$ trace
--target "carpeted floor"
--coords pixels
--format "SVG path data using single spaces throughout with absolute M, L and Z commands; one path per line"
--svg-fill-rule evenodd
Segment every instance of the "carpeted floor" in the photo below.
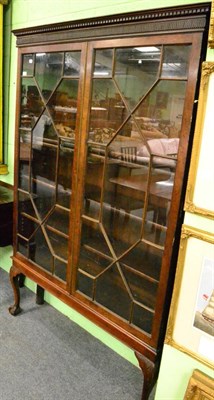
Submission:
M 46 303 L 41 306 L 35 305 L 35 295 L 25 287 L 21 289 L 21 297 L 24 310 L 19 316 L 13 317 L 8 313 L 8 308 L 13 302 L 13 293 L 9 281 L 9 275 L 0 268 L 0 400 L 109 400 L 140 400 L 143 381 L 141 371 L 106 346 L 52 307 Z

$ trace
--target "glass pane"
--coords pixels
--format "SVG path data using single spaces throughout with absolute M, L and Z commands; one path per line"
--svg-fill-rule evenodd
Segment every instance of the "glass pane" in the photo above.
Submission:
M 81 256 L 83 250 L 83 257 L 85 254 L 85 248 L 92 249 L 90 250 L 93 254 L 94 260 L 95 265 L 96 263 L 96 259 L 95 254 L 99 254 L 103 256 L 102 261 L 103 263 L 103 258 L 105 258 L 110 261 L 108 262 L 110 263 L 112 259 L 111 247 L 109 244 L 107 236 L 108 235 L 104 236 L 104 232 L 102 231 L 101 226 L 97 222 L 89 220 L 83 217 L 82 232 L 81 248 L 80 255 L 80 260 L 82 256 L 82 254 Z M 98 257 L 99 263 L 100 263 L 101 258 L 100 260 Z M 100 268 L 100 264 L 98 267 Z
M 92 299 L 93 299 L 94 287 L 94 282 L 91 277 L 90 277 L 79 272 L 78 271 L 77 280 L 77 290 L 78 290 L 85 295 Z
M 93 154 L 93 147 L 90 146 L 88 149 L 89 154 L 88 155 L 87 162 L 86 177 L 85 181 L 84 206 L 84 214 L 99 220 L 100 211 L 101 191 L 103 184 L 103 167 L 104 163 L 103 158 Z M 95 178 L 96 175 L 96 180 Z
M 63 280 L 64 281 L 66 281 L 66 277 L 67 263 L 66 263 L 59 259 L 55 257 L 54 262 L 54 275 L 59 278 Z
M 49 147 L 44 145 L 39 148 L 37 143 L 34 149 L 33 147 L 32 166 L 31 189 L 33 196 L 34 202 L 42 219 L 53 206 L 55 202 L 55 183 L 56 165 L 57 149 L 53 147 Z
M 153 281 L 153 282 L 146 278 L 146 277 L 139 275 L 141 274 L 136 274 L 136 271 L 130 269 L 124 268 L 122 268 L 122 270 L 129 286 L 133 297 L 136 301 L 154 310 L 155 304 L 158 285 L 158 282 Z
M 46 234 L 47 232 L 48 239 L 52 248 L 53 253 L 61 258 L 66 261 L 68 258 L 68 238 L 65 237 L 54 232 L 49 229 L 46 229 Z
M 152 330 L 152 324 L 154 316 L 154 313 L 142 307 L 135 303 L 133 313 L 132 324 L 133 324 L 141 329 L 146 332 L 150 334 L 151 334 Z
M 22 78 L 21 89 L 22 89 L 21 106 L 20 127 L 24 130 L 29 130 L 33 126 L 34 122 L 33 118 L 38 117 L 41 113 L 44 107 L 44 104 L 34 79 L 32 78 Z
M 131 308 L 132 301 L 128 293 L 124 283 L 120 274 L 116 266 L 109 269 L 97 279 L 95 300 L 102 305 L 123 318 L 129 320 Z
M 139 101 L 147 92 L 150 88 L 155 82 L 158 77 L 159 68 L 161 55 L 161 47 L 157 46 L 136 47 L 128 48 L 116 49 L 115 78 L 121 92 L 124 96 L 131 110 L 136 106 Z
M 24 237 L 26 239 L 30 239 L 33 234 L 38 227 L 39 225 L 34 221 L 28 218 L 21 213 L 20 213 L 18 217 L 18 233 Z
M 182 118 L 185 95 L 186 87 L 186 82 L 184 81 L 163 80 L 158 82 L 158 84 L 154 87 L 150 93 L 140 105 L 134 114 L 135 120 L 133 128 L 134 132 L 140 129 L 143 136 L 146 140 L 165 138 L 179 138 L 181 129 Z
M 173 186 L 174 186 L 174 173 L 176 166 L 175 160 L 169 158 L 165 159 L 164 158 L 154 157 L 154 163 L 156 163 L 155 160 L 157 160 L 158 168 L 154 168 L 153 171 L 152 179 L 148 188 L 149 197 L 148 200 L 148 207 L 154 212 L 147 215 L 144 227 L 144 232 L 143 237 L 147 240 L 162 246 L 165 244 L 166 232 L 168 221 L 168 214 L 170 209 Z M 160 162 L 164 169 L 158 166 Z
M 94 77 L 102 77 L 106 76 L 107 77 L 111 77 L 112 72 L 112 68 L 113 50 L 111 49 L 104 49 L 102 50 L 96 50 L 95 55 L 95 59 L 94 74 L 93 72 Z
M 44 234 L 41 228 L 39 228 L 36 232 L 32 239 L 34 240 L 34 252 L 30 256 L 31 259 L 47 271 L 52 272 L 53 270 L 53 258 L 51 250 L 48 245 L 48 243 L 45 238 Z
M 163 53 L 163 58 L 162 71 L 161 76 L 166 77 L 178 77 L 187 78 L 188 69 L 191 46 L 189 45 L 170 45 L 168 46 L 164 46 Z
M 17 248 L 18 252 L 20 252 L 23 256 L 27 258 L 28 256 L 28 241 L 27 241 L 22 238 L 18 236 L 17 239 Z
M 69 234 L 69 213 L 68 211 L 56 206 L 52 213 L 51 214 L 48 218 L 46 222 L 46 226 L 52 228 L 53 228 L 67 235 Z M 59 222 L 60 220 L 60 224 Z
M 120 93 L 112 80 L 100 79 L 94 79 L 93 84 L 92 98 L 90 120 L 90 125 L 89 140 L 96 142 L 104 143 L 108 143 L 114 135 L 116 131 L 121 125 L 127 117 L 128 113 L 127 109 L 126 109 Z
M 33 76 L 34 74 L 34 55 L 32 54 L 26 54 L 28 55 L 23 55 L 22 64 L 22 76 L 29 76 L 29 75 Z
M 99 252 L 96 252 L 96 248 L 91 247 L 86 243 L 82 245 L 80 256 L 79 265 L 79 270 L 86 272 L 91 278 L 95 277 L 98 275 L 108 267 L 113 260 L 109 257 L 104 257 L 104 255 Z
M 63 79 L 51 98 L 48 104 L 49 109 L 59 136 L 71 138 L 75 138 L 76 117 L 77 111 L 77 107 L 78 85 L 79 81 L 75 79 Z
M 25 129 L 24 131 L 20 129 L 20 136 L 19 157 L 19 182 L 18 184 L 19 188 L 28 191 L 29 189 L 29 177 L 30 167 L 31 149 L 30 142 L 31 132 L 27 132 L 29 133 L 27 135 Z
M 47 100 L 50 96 L 55 87 L 59 80 L 62 75 L 63 67 L 63 53 L 36 53 L 36 57 L 35 76 L 41 91 L 45 100 Z
M 43 143 L 46 139 L 57 142 L 56 141 L 57 137 L 57 135 L 52 123 L 52 118 L 51 120 L 50 116 L 46 110 L 39 118 L 37 117 L 33 117 L 32 120 L 33 126 L 34 124 L 33 131 L 33 148 L 35 149 L 39 149 L 42 147 Z
M 28 215 L 34 218 L 35 219 L 37 219 L 37 215 L 36 215 L 30 195 L 26 193 L 19 191 L 18 193 L 18 197 L 19 203 L 18 205 L 19 213 L 23 213 Z
M 72 180 L 73 159 L 74 155 L 74 145 L 73 141 L 61 140 L 60 143 L 60 148 L 58 166 L 57 189 L 57 197 L 56 202 L 60 205 L 65 207 L 69 209 L 70 207 Z
M 77 51 L 75 52 L 66 52 L 65 54 L 64 71 L 64 75 L 67 76 L 79 76 L 80 74 L 80 64 L 81 52 L 77 52 Z
M 159 280 L 162 260 L 163 251 L 147 243 L 140 241 L 137 245 L 122 257 L 120 261 L 122 265 L 131 268 L 132 271 L 136 271 L 136 275 L 143 274 L 152 279 L 157 281 Z

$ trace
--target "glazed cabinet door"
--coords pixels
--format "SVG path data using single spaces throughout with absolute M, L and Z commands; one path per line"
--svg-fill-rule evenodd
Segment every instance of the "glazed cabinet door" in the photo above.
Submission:
M 85 100 L 85 106 L 88 110 L 89 116 L 85 127 L 87 146 L 85 157 L 82 162 L 82 182 L 84 194 L 79 212 L 82 225 L 80 243 L 76 241 L 76 251 L 74 259 L 74 273 L 73 294 L 110 321 L 113 327 L 117 324 L 128 333 L 130 341 L 133 336 L 142 339 L 153 346 L 157 345 L 167 286 L 173 245 L 180 200 L 190 128 L 200 47 L 200 37 L 196 35 L 181 35 L 115 40 L 92 43 L 89 47 L 90 73 L 86 84 L 88 96 Z
M 82 110 L 82 84 L 84 76 L 85 45 L 54 45 L 20 50 L 20 56 L 19 67 L 21 76 L 18 97 L 20 99 L 18 125 L 18 141 L 17 146 L 18 152 L 17 165 L 18 175 L 16 184 L 17 188 L 17 236 L 16 251 L 34 264 L 35 268 L 40 268 L 40 273 L 58 280 L 61 285 L 66 287 L 68 273 L 67 268 L 69 257 L 69 231 L 72 224 L 71 215 L 74 181 L 73 176 L 75 152 L 80 128 L 80 117 Z
M 45 279 L 45 288 L 52 289 L 54 294 L 61 287 L 67 302 L 136 349 L 142 351 L 145 343 L 155 349 L 158 343 L 165 304 L 175 234 L 179 211 L 190 131 L 201 46 L 201 34 L 190 33 L 92 41 L 88 43 L 53 45 L 20 49 L 20 83 L 18 91 L 19 105 L 17 123 L 18 138 L 17 179 L 17 233 L 16 254 L 25 258 L 28 271 L 33 270 Z

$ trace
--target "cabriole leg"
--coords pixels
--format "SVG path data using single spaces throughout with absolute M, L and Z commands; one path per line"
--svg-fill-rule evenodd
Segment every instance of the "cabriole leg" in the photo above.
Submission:
M 156 382 L 158 369 L 156 364 L 150 360 L 140 353 L 139 352 L 135 352 L 136 357 L 138 361 L 144 377 L 142 395 L 141 400 L 148 400 L 150 394 Z
M 21 311 L 20 304 L 20 297 L 19 282 L 19 278 L 21 274 L 19 270 L 14 266 L 13 265 L 10 269 L 10 281 L 13 289 L 14 295 L 14 305 L 9 307 L 9 310 L 10 314 L 14 316 L 18 315 Z

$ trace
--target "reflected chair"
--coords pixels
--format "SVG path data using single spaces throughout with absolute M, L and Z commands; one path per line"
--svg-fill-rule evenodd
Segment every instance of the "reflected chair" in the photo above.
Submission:
M 137 147 L 135 146 L 125 146 L 121 147 L 121 160 L 128 163 L 136 163 L 137 161 Z

